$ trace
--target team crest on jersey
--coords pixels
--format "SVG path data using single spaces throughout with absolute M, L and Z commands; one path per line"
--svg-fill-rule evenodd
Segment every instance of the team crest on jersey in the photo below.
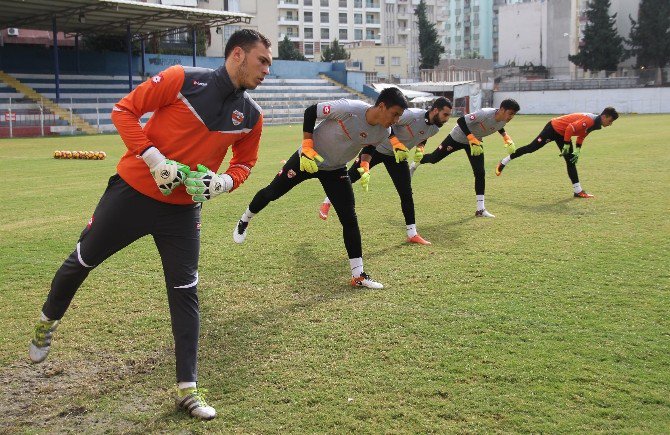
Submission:
M 361 132 L 360 135 L 360 137 L 364 139 L 367 138 L 367 133 L 365 132 Z
M 287 177 L 290 179 L 296 176 L 295 170 L 291 169 L 287 172 Z
M 583 127 L 586 127 L 588 125 L 584 122 L 582 123 Z
M 151 78 L 152 85 L 158 85 L 163 79 L 163 75 L 164 74 L 160 73 Z
M 328 115 L 331 111 L 331 106 L 329 105 L 325 105 L 322 110 L 324 115 Z
M 231 117 L 232 121 L 232 122 L 235 126 L 239 125 L 243 122 L 244 118 L 244 114 L 238 110 L 234 110 Z

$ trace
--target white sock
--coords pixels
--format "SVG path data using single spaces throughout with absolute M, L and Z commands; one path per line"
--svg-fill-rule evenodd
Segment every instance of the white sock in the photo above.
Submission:
M 359 258 L 349 258 L 352 276 L 353 277 L 359 277 L 363 271 L 363 261 L 361 257 L 357 257 Z
M 240 219 L 241 220 L 244 222 L 249 222 L 255 215 L 255 213 L 252 213 L 247 207 L 247 209 L 244 213 Z
M 507 156 L 501 160 L 501 163 L 504 165 L 508 165 L 511 160 L 511 156 L 507 155 L 509 156 Z
M 43 321 L 51 321 L 51 319 L 50 319 L 42 312 L 41 311 L 40 320 Z
M 416 224 L 406 225 L 407 233 L 408 237 L 413 237 L 418 234 L 416 228 Z
M 329 198 L 327 197 L 326 197 L 323 202 L 325 204 L 331 204 L 331 202 Z
M 582 191 L 583 190 L 581 186 L 580 182 L 578 182 L 573 184 L 574 193 L 578 193 Z
M 188 388 L 196 388 L 196 382 L 178 382 L 178 388 L 181 390 Z
M 485 208 L 485 204 L 484 195 L 476 195 L 477 206 L 477 210 L 484 210 Z

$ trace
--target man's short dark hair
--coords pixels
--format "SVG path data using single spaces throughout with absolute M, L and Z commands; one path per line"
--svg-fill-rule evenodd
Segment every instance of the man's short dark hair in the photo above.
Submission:
M 435 109 L 442 110 L 445 106 L 449 108 L 453 108 L 452 103 L 448 98 L 444 97 L 438 97 L 432 104 L 430 110 Z
M 400 106 L 403 110 L 408 108 L 409 104 L 406 98 L 400 89 L 396 87 L 387 87 L 381 91 L 376 101 L 375 106 L 379 106 L 383 102 L 387 108 L 394 106 Z
M 506 99 L 502 101 L 500 105 L 500 109 L 507 110 L 513 110 L 515 113 L 520 111 L 520 106 L 516 100 L 512 99 Z
M 609 117 L 613 119 L 611 120 L 615 120 L 620 116 L 614 107 L 607 107 L 602 111 L 601 115 L 604 115 Z
M 250 29 L 241 29 L 232 34 L 226 44 L 224 55 L 225 58 L 238 46 L 242 48 L 245 52 L 249 52 L 253 48 L 256 43 L 260 42 L 267 48 L 271 48 L 271 41 L 265 36 L 256 30 Z

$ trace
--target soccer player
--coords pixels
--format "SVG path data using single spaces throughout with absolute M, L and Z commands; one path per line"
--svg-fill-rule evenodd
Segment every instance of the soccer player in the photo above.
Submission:
M 425 163 L 435 164 L 454 152 L 463 149 L 466 153 L 471 165 L 475 180 L 475 188 L 477 209 L 474 217 L 485 217 L 492 218 L 496 217 L 485 209 L 485 182 L 484 153 L 482 141 L 483 137 L 490 135 L 497 131 L 502 136 L 504 144 L 510 153 L 514 153 L 515 145 L 511 137 L 506 133 L 504 126 L 511 121 L 520 108 L 519 104 L 514 99 L 507 99 L 502 101 L 498 109 L 490 108 L 484 108 L 458 118 L 457 124 L 433 153 L 426 154 L 417 162 L 413 162 L 410 167 L 410 172 L 412 176 L 420 164 Z
M 256 30 L 244 29 L 232 34 L 225 48 L 225 63 L 216 70 L 173 66 L 144 82 L 114 106 L 112 119 L 127 149 L 87 225 L 82 232 L 74 250 L 55 274 L 29 349 L 30 359 L 37 364 L 48 357 L 54 332 L 80 286 L 91 271 L 112 255 L 143 236 L 151 235 L 161 257 L 168 298 L 176 354 L 177 405 L 196 418 L 208 420 L 216 416 L 216 410 L 207 404 L 197 386 L 197 357 L 200 322 L 197 289 L 200 240 L 200 221 L 202 202 L 238 188 L 247 178 L 257 159 L 263 121 L 260 108 L 244 90 L 257 88 L 268 73 L 272 58 L 269 40 Z M 226 173 L 216 174 L 229 148 L 232 147 L 232 158 Z M 141 116 L 149 111 L 154 113 L 143 129 L 139 123 Z
M 361 101 L 343 99 L 319 103 L 306 108 L 304 115 L 302 146 L 290 158 L 268 186 L 258 191 L 234 228 L 233 238 L 236 243 L 242 243 L 246 240 L 250 220 L 272 201 L 277 200 L 303 181 L 317 177 L 335 208 L 343 228 L 343 236 L 352 274 L 351 285 L 372 288 L 383 288 L 382 284 L 372 280 L 363 268 L 361 236 L 356 215 L 353 189 L 345 166 L 367 145 L 376 145 L 387 139 L 390 133 L 390 126 L 398 121 L 403 112 L 408 106 L 407 100 L 398 88 L 392 87 L 383 90 L 378 97 L 374 106 Z M 316 119 L 322 119 L 321 123 L 315 129 Z
M 590 132 L 609 126 L 620 116 L 614 107 L 606 107 L 599 116 L 592 113 L 574 113 L 551 119 L 535 139 L 527 145 L 519 148 L 515 152 L 502 159 L 496 166 L 496 175 L 500 176 L 505 167 L 513 160 L 526 154 L 535 152 L 548 143 L 555 141 L 566 163 L 568 175 L 573 185 L 573 195 L 577 198 L 591 198 L 595 196 L 583 190 L 580 183 L 576 166 L 579 159 L 584 139 Z M 577 136 L 576 143 L 576 148 L 573 148 L 572 136 Z
M 432 244 L 419 235 L 416 228 L 414 204 L 412 194 L 410 173 L 407 161 L 408 151 L 415 147 L 414 159 L 419 160 L 423 155 L 424 147 L 428 139 L 436 134 L 448 119 L 451 113 L 452 105 L 451 101 L 443 97 L 439 97 L 434 102 L 431 108 L 427 110 L 412 108 L 405 110 L 399 121 L 391 127 L 392 132 L 389 138 L 377 146 L 368 146 L 363 149 L 348 172 L 351 182 L 354 183 L 363 177 L 361 181 L 364 190 L 368 191 L 369 173 L 370 169 L 380 163 L 384 164 L 393 182 L 401 201 L 401 207 L 405 220 L 407 232 L 407 242 L 428 245 Z M 327 219 L 331 203 L 327 196 L 320 208 L 319 216 L 323 221 Z

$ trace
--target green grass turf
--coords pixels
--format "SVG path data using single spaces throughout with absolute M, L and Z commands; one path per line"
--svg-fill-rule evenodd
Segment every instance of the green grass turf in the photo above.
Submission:
M 670 298 L 668 294 L 670 230 L 670 144 L 667 138 L 668 115 L 627 116 L 587 138 L 578 167 L 584 188 L 597 196 L 592 200 L 573 199 L 571 185 L 555 144 L 513 162 L 496 178 L 493 167 L 505 153 L 500 137 L 486 138 L 487 206 L 497 219 L 475 219 L 474 181 L 465 154 L 460 151 L 436 165 L 422 165 L 413 179 L 419 232 L 434 243 L 429 247 L 405 245 L 405 228 L 397 195 L 383 167 L 373 168 L 369 193 L 355 188 L 366 270 L 387 287 L 379 292 L 348 287 L 349 267 L 336 215 L 325 222 L 316 217 L 324 192 L 316 179 L 304 183 L 261 212 L 251 223 L 246 244 L 233 244 L 231 230 L 257 190 L 267 185 L 301 140 L 300 125 L 265 128 L 259 161 L 248 181 L 236 191 L 204 206 L 199 290 L 201 305 L 200 383 L 219 412 L 218 419 L 204 424 L 175 411 L 171 401 L 174 367 L 168 310 L 159 258 L 150 238 L 144 238 L 95 269 L 81 288 L 57 333 L 53 352 L 45 363 L 35 367 L 27 362 L 27 342 L 55 271 L 74 247 L 124 149 L 118 136 L 0 140 L 0 155 L 5 179 L 0 186 L 0 398 L 1 432 L 224 432 L 257 433 L 314 432 L 400 433 L 489 432 L 667 433 L 670 429 Z M 550 116 L 517 116 L 506 128 L 520 147 L 534 138 Z M 55 149 L 107 151 L 105 161 L 54 160 L 50 157 Z M 455 124 L 453 118 L 426 147 L 431 151 Z

